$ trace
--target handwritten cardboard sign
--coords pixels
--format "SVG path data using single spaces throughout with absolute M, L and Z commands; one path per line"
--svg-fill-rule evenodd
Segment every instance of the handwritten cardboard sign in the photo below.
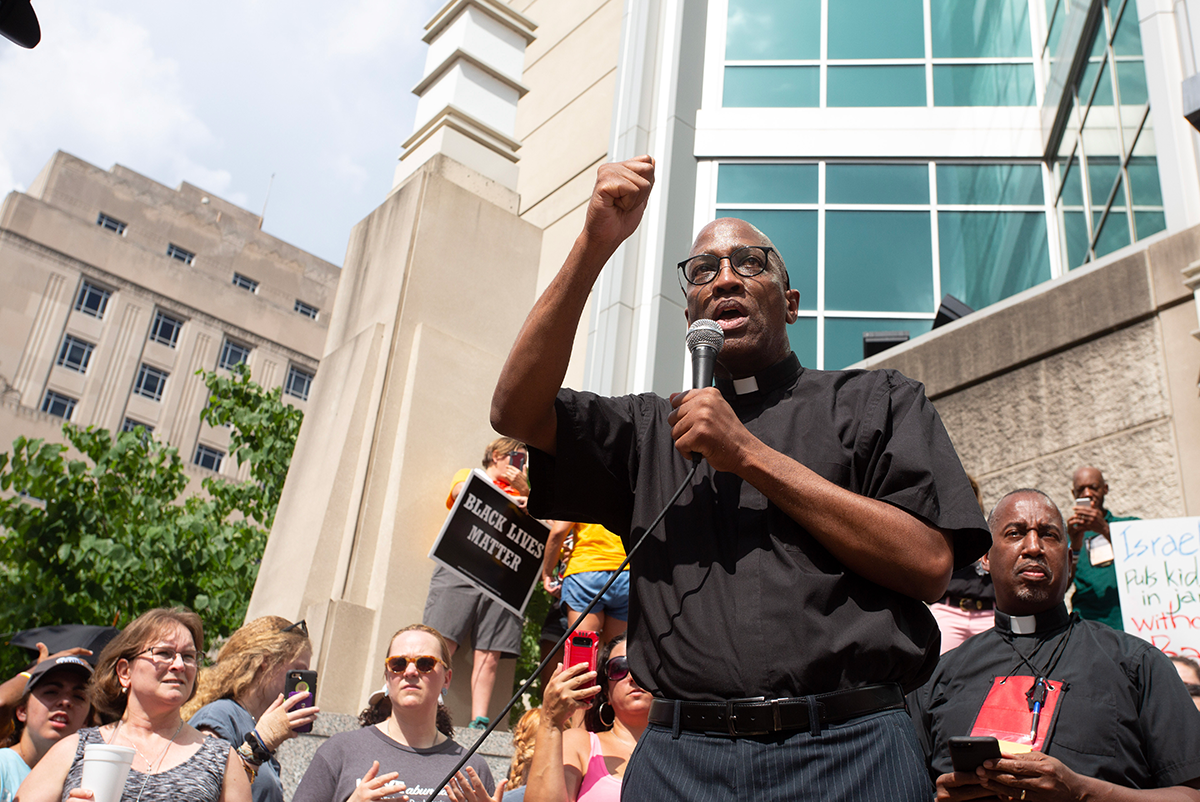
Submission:
M 478 586 L 481 590 L 518 615 L 522 615 L 536 583 L 541 577 L 542 556 L 549 533 L 548 528 L 517 505 L 515 499 L 496 487 L 481 470 L 476 469 L 467 478 L 428 556 Z
M 1114 560 L 1124 628 L 1126 632 L 1142 637 L 1169 655 L 1181 655 L 1200 659 L 1200 517 L 1110 523 L 1114 552 Z

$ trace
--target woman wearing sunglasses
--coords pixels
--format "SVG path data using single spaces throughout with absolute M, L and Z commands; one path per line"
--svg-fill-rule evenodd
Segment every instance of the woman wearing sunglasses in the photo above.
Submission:
M 603 648 L 596 672 L 586 672 L 583 664 L 557 668 L 544 692 L 541 724 L 524 802 L 619 802 L 623 774 L 638 739 L 647 726 L 651 695 L 639 687 L 630 673 L 626 656 L 625 634 L 621 634 Z M 579 707 L 588 706 L 585 723 L 587 730 L 566 729 L 571 716 Z
M 402 799 L 405 794 L 415 799 L 424 799 L 461 758 L 465 750 L 453 740 L 449 713 L 439 702 L 451 679 L 449 648 L 444 638 L 435 629 L 414 623 L 393 635 L 383 667 L 386 695 L 359 718 L 365 725 L 359 730 L 334 735 L 318 749 L 293 798 L 293 802 L 363 802 L 367 800 Z M 469 802 L 499 801 L 504 782 L 498 791 L 483 757 L 472 756 L 457 787 L 463 789 Z M 462 799 L 464 795 L 452 797 L 448 788 L 437 799 Z

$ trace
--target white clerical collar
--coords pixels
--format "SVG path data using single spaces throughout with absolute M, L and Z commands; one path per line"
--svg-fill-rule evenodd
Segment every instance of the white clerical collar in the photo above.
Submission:
M 757 379 L 754 375 L 749 377 L 732 380 L 734 390 L 737 395 L 743 395 L 749 393 L 758 391 L 759 387 Z
M 995 628 L 1000 632 L 1020 636 L 1034 635 L 1040 632 L 1047 632 L 1059 630 L 1068 625 L 1072 619 L 1064 603 L 1061 602 L 1055 606 L 1034 615 L 1014 616 L 1005 613 L 997 608 L 995 612 L 994 621 Z

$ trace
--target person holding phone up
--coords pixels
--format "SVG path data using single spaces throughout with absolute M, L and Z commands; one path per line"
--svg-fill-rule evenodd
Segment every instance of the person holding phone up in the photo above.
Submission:
M 184 708 L 190 726 L 228 741 L 236 747 L 252 780 L 252 802 L 283 802 L 283 792 L 279 764 L 274 755 L 281 744 L 310 728 L 319 711 L 309 693 L 300 693 L 285 699 L 285 679 L 290 672 L 308 670 L 313 652 L 305 621 L 293 623 L 279 616 L 264 616 L 249 622 L 236 631 L 221 649 L 216 665 L 199 671 L 197 695 Z
M 1200 722 L 1183 683 L 1167 656 L 1144 640 L 1067 612 L 1063 599 L 1071 578 L 1068 536 L 1061 513 L 1051 499 L 1039 490 L 1020 489 L 1003 496 L 989 518 L 994 543 L 983 561 L 992 576 L 996 597 L 995 627 L 942 656 L 933 677 L 910 697 L 910 710 L 941 800 L 997 799 L 1030 802 L 1064 802 L 1087 799 L 1200 802 Z M 971 771 L 954 771 L 954 762 L 964 769 L 962 736 L 998 738 L 1000 758 L 988 758 Z
M 1074 582 L 1075 592 L 1072 598 L 1072 607 L 1085 619 L 1100 621 L 1118 630 L 1123 630 L 1123 620 L 1120 608 L 1110 524 L 1123 521 L 1140 520 L 1135 517 L 1117 517 L 1104 507 L 1109 488 L 1101 471 L 1097 467 L 1083 466 L 1074 473 L 1072 483 L 1074 505 L 1067 521 L 1072 553 L 1077 557 Z
M 524 797 L 525 802 L 618 802 L 621 794 L 622 779 L 630 757 L 647 725 L 651 696 L 637 685 L 629 671 L 624 632 L 603 647 L 594 672 L 584 663 L 558 665 L 543 695 L 542 716 Z M 573 714 L 580 708 L 586 708 L 585 729 L 569 727 Z

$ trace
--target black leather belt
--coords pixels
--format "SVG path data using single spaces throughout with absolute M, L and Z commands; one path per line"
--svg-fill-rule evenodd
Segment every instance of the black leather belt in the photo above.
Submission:
M 989 610 L 993 609 L 994 605 L 993 601 L 984 599 L 948 595 L 939 600 L 941 602 L 964 611 L 976 611 Z
M 834 724 L 880 711 L 905 708 L 904 694 L 898 684 L 882 684 L 806 697 L 768 700 L 763 697 L 731 700 L 726 702 L 694 702 L 654 698 L 649 713 L 649 723 L 685 730 L 735 736 L 761 735 L 805 729 L 819 734 L 822 725 Z

